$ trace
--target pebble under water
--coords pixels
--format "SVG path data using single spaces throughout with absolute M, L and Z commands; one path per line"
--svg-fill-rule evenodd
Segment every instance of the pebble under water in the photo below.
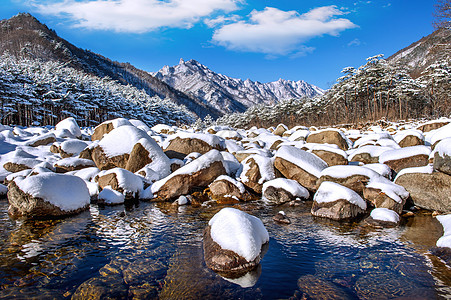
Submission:
M 202 207 L 183 206 L 179 207 L 166 203 L 154 203 L 140 202 L 129 206 L 100 207 L 91 204 L 90 210 L 79 215 L 61 220 L 41 221 L 13 221 L 7 215 L 7 200 L 0 200 L 0 298 L 67 299 L 105 298 L 118 299 L 288 299 L 314 298 L 327 299 L 445 299 L 451 297 L 451 269 L 441 260 L 429 252 L 443 232 L 440 223 L 428 214 L 418 213 L 398 228 L 375 228 L 359 223 L 337 223 L 312 217 L 310 213 L 311 201 L 294 207 L 286 205 L 273 207 L 258 201 L 234 206 L 262 219 L 270 235 L 269 247 L 259 268 L 239 279 L 225 279 L 207 268 L 203 260 L 202 233 L 210 218 L 224 206 L 206 202 Z M 282 209 L 293 222 L 289 225 L 276 224 L 271 218 Z

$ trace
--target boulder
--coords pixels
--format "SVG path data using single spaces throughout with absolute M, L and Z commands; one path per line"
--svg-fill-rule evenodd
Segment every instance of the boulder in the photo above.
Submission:
M 347 220 L 352 219 L 366 212 L 367 206 L 365 201 L 354 191 L 346 187 L 336 183 L 326 181 L 321 184 L 314 196 L 311 212 L 314 216 L 327 218 L 335 220 Z
M 158 179 L 168 176 L 171 172 L 171 162 L 167 156 L 165 155 L 163 151 L 153 139 L 142 138 L 134 145 L 130 153 L 125 169 L 133 173 L 134 173 L 146 166 L 158 173 L 160 176 Z
M 362 195 L 365 187 L 370 181 L 373 178 L 380 178 L 381 176 L 373 170 L 359 166 L 349 165 L 344 166 L 333 166 L 325 169 L 320 173 L 320 177 L 317 183 L 319 185 L 325 182 L 334 182 L 346 187 L 352 190 L 361 195 Z
M 130 154 L 134 147 L 141 139 L 145 139 L 148 144 L 156 144 L 156 142 L 145 132 L 131 125 L 123 125 L 114 129 L 103 137 L 91 151 L 92 160 L 93 160 L 98 168 L 102 170 L 105 170 L 117 167 L 125 169 L 130 158 Z
M 152 186 L 152 193 L 156 196 L 157 200 L 170 200 L 190 193 L 201 187 L 206 187 L 214 181 L 218 176 L 227 174 L 223 164 L 223 158 L 218 150 L 211 150 L 194 161 L 180 168 L 167 177 L 155 182 Z
M 287 224 L 291 224 L 291 220 L 287 217 L 284 211 L 279 211 L 273 218 L 273 219 L 276 223 Z
M 356 162 L 361 162 L 365 164 L 379 163 L 379 157 L 382 153 L 386 151 L 393 150 L 392 148 L 388 147 L 384 147 L 372 145 L 367 145 L 358 148 L 352 152 L 353 153 L 349 155 L 349 161 Z
M 95 180 L 99 185 L 100 188 L 103 189 L 108 186 L 113 190 L 117 191 L 125 195 L 125 199 L 132 199 L 138 197 L 139 193 L 143 190 L 143 182 L 141 178 L 133 173 L 124 169 L 119 168 L 115 168 L 110 170 L 101 172 L 96 176 Z
M 82 136 L 81 130 L 76 121 L 72 116 L 61 121 L 55 125 L 55 130 L 59 131 L 64 130 L 68 130 L 72 136 L 74 136 L 78 138 L 81 138 Z
M 283 133 L 287 131 L 288 129 L 288 127 L 287 126 L 283 124 L 279 124 L 273 132 L 273 134 L 279 136 L 283 136 Z
M 417 127 L 417 129 L 422 131 L 423 132 L 427 132 L 438 129 L 450 123 L 448 122 L 450 121 L 446 121 L 434 120 L 436 121 L 432 121 Z
M 223 139 L 215 135 L 207 134 L 193 133 L 189 133 L 181 132 L 183 133 L 178 133 L 170 137 L 165 143 L 164 151 L 169 158 L 174 158 L 183 159 L 189 154 L 193 152 L 197 152 L 201 154 L 204 154 L 213 149 L 221 151 L 225 151 L 225 145 Z
M 335 284 L 319 277 L 315 277 L 314 275 L 304 275 L 297 280 L 297 285 L 302 296 L 303 297 L 298 299 L 310 299 L 327 300 L 352 299 L 351 295 L 347 294 L 344 290 Z
M 39 164 L 42 163 L 42 160 L 35 159 L 33 158 L 28 158 L 16 157 L 11 159 L 3 165 L 3 168 L 7 171 L 14 173 L 33 168 Z
M 400 222 L 400 218 L 398 213 L 394 211 L 387 208 L 376 208 L 371 211 L 371 212 L 369 217 L 365 220 L 368 224 L 379 227 L 393 227 L 398 226 Z
M 420 145 L 424 145 L 424 136 L 422 140 L 421 137 L 411 134 L 403 137 L 398 143 L 400 147 L 405 148 L 403 147 L 408 147 Z
M 346 165 L 348 164 L 347 153 L 340 149 L 336 149 L 329 147 L 322 147 L 316 146 L 312 149 L 312 153 L 316 155 L 326 162 L 329 166 L 342 165 Z
M 431 151 L 430 147 L 424 146 L 413 146 L 394 150 L 386 151 L 379 156 L 379 162 L 387 165 L 397 173 L 405 168 L 425 166 L 429 163 L 429 156 Z
M 256 193 L 261 195 L 264 182 L 271 180 L 275 178 L 275 174 L 272 159 L 261 155 L 256 154 L 248 157 L 242 162 L 243 168 L 240 177 L 240 181 L 247 187 Z
M 89 209 L 90 197 L 89 191 L 83 179 L 76 176 L 51 173 L 44 173 L 24 178 L 26 179 L 15 181 L 11 181 L 8 186 L 8 198 L 9 206 L 8 213 L 15 218 L 47 219 L 63 217 L 76 214 Z
M 25 143 L 26 146 L 37 147 L 37 146 L 46 145 L 56 142 L 56 138 L 55 134 L 51 133 L 47 133 L 47 134 L 40 135 L 31 139 L 26 142 Z
M 436 146 L 434 150 L 434 158 L 433 165 L 435 170 L 442 172 L 446 174 L 451 175 L 451 138 L 447 138 L 442 140 L 436 145 Z
M 101 140 L 105 134 L 107 134 L 116 128 L 126 125 L 133 125 L 126 119 L 122 118 L 118 118 L 118 119 L 106 121 L 94 128 L 94 132 L 91 136 L 91 140 L 93 141 L 97 140 Z
M 327 167 L 327 163 L 315 155 L 300 149 L 290 146 L 281 146 L 275 155 L 274 166 L 283 176 L 289 179 L 295 180 L 302 186 L 313 192 L 317 190 L 317 181 L 320 176 L 321 171 Z
M 57 173 L 64 173 L 72 171 L 80 170 L 86 168 L 95 166 L 95 164 L 92 160 L 84 159 L 73 157 L 67 157 L 69 158 L 65 158 L 58 161 L 53 165 Z
M 263 199 L 268 203 L 277 205 L 296 200 L 297 199 L 308 199 L 310 195 L 308 190 L 300 185 L 297 181 L 289 179 L 283 178 L 277 178 L 263 183 Z
M 429 210 L 450 213 L 451 211 L 451 176 L 441 172 L 435 172 L 431 173 L 408 173 L 400 174 L 395 178 L 395 183 L 404 187 L 408 191 L 413 202 L 417 206 Z
M 310 132 L 306 139 L 307 144 L 308 143 L 334 144 L 337 145 L 340 149 L 344 150 L 348 150 L 349 146 L 347 141 L 342 132 L 338 130 L 334 129 L 324 129 L 326 130 L 321 130 Z
M 233 275 L 244 274 L 251 270 L 256 268 L 264 255 L 264 247 L 269 241 L 269 235 L 261 220 L 237 209 L 231 208 L 224 208 L 213 216 L 204 232 L 203 239 L 204 257 L 207 267 L 223 275 Z
M 211 196 L 214 200 L 219 201 L 230 200 L 231 197 L 237 200 L 244 201 L 250 200 L 250 195 L 245 189 L 244 185 L 236 180 L 226 175 L 222 175 L 217 178 L 209 185 Z
M 396 212 L 397 214 L 401 214 L 404 206 L 409 196 L 409 194 L 403 187 L 392 182 L 384 178 L 379 178 L 370 182 L 363 190 L 363 195 L 364 199 L 370 202 L 374 207 L 379 208 L 386 208 Z
M 85 142 L 80 140 L 75 139 L 71 139 L 63 142 L 52 151 L 52 147 L 56 146 L 54 145 L 51 146 L 51 151 L 54 153 L 59 153 L 63 159 L 64 158 L 71 157 L 75 155 L 79 155 L 88 145 L 89 144 Z M 56 152 L 53 151 L 56 150 Z

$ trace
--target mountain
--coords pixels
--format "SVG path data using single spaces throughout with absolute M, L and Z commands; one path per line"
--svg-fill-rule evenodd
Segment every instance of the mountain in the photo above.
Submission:
M 173 67 L 165 66 L 160 70 L 151 75 L 165 82 L 172 87 L 200 100 L 210 104 L 223 113 L 242 112 L 253 105 L 260 104 L 276 104 L 283 100 L 296 99 L 308 97 L 309 98 L 323 94 L 324 91 L 317 87 L 309 84 L 303 81 L 293 81 L 280 79 L 277 81 L 266 83 L 255 82 L 249 79 L 244 80 L 233 78 L 214 72 L 205 66 L 195 60 L 184 61 L 182 58 L 179 64 Z
M 80 49 L 57 35 L 55 31 L 50 29 L 28 13 L 21 13 L 9 19 L 0 21 L 0 55 L 6 52 L 17 57 L 23 57 L 42 60 L 43 61 L 56 61 L 64 63 L 68 66 L 87 73 L 101 77 L 108 77 L 125 85 L 131 85 L 141 90 L 142 89 L 151 97 L 158 96 L 161 98 L 168 98 L 179 105 L 183 105 L 200 117 L 205 117 L 208 113 L 213 117 L 217 117 L 222 114 L 209 104 L 175 89 L 164 82 L 152 76 L 147 72 L 138 69 L 127 63 L 119 63 L 87 50 Z
M 386 60 L 392 63 L 398 63 L 409 67 L 411 76 L 415 78 L 419 77 L 422 72 L 429 66 L 443 59 L 451 59 L 451 30 L 445 29 L 440 29 L 435 31 L 431 34 L 413 43 L 409 46 L 397 52 Z

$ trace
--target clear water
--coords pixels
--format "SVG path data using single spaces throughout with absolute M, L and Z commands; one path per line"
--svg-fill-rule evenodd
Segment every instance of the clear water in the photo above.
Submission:
M 240 204 L 240 208 L 260 218 L 268 229 L 270 236 L 269 248 L 261 263 L 261 268 L 241 280 L 226 280 L 204 266 L 202 248 L 202 233 L 209 219 L 223 207 L 215 204 L 198 207 L 185 206 L 177 208 L 171 205 L 141 202 L 131 206 L 100 207 L 91 204 L 90 210 L 77 216 L 58 221 L 14 221 L 7 216 L 7 200 L 1 200 L 0 208 L 0 298 L 82 299 L 88 297 L 136 299 L 265 299 L 302 298 L 303 294 L 311 298 L 330 299 L 340 294 L 350 299 L 388 299 L 392 298 L 419 299 L 451 299 L 451 270 L 438 258 L 428 252 L 442 233 L 441 225 L 431 216 L 419 214 L 398 228 L 378 229 L 365 226 L 363 222 L 351 224 L 341 224 L 313 218 L 309 213 L 311 202 L 295 207 L 284 206 L 272 207 L 259 202 Z M 275 224 L 272 218 L 282 208 L 293 223 L 289 225 Z M 298 278 L 302 284 L 298 288 Z

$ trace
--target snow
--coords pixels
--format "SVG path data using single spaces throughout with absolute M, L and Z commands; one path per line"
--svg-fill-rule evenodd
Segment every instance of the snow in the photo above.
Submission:
M 239 151 L 243 151 L 244 149 L 244 147 L 236 142 L 237 141 L 231 140 L 226 140 L 224 141 L 227 151 L 231 153 L 235 153 Z
M 112 123 L 115 129 L 122 126 L 128 125 L 132 125 L 132 123 L 128 120 L 124 118 L 117 118 L 113 120 L 111 120 L 111 124 Z
M 145 189 L 140 193 L 139 198 L 139 199 L 144 200 L 150 200 L 154 198 L 154 196 L 152 192 L 152 186 L 149 186 L 149 187 Z
M 225 151 L 221 151 L 221 154 L 223 158 L 223 164 L 226 170 L 227 174 L 231 175 L 229 176 L 234 176 L 241 171 L 242 167 L 241 163 L 238 161 L 234 155 L 230 153 Z
M 305 140 L 309 134 L 311 132 L 307 129 L 300 129 L 295 131 L 287 138 L 291 141 L 301 140 Z
M 53 166 L 56 167 L 56 166 L 65 167 L 69 167 L 88 166 L 95 166 L 95 163 L 91 160 L 87 159 L 83 159 L 76 157 L 68 157 L 70 158 L 65 158 L 57 161 Z
M 97 183 L 89 181 L 84 180 L 88 188 L 90 196 L 93 197 L 99 194 L 99 185 Z
M 208 224 L 211 226 L 211 238 L 224 249 L 233 251 L 250 262 L 257 258 L 261 251 L 261 246 L 269 241 L 269 235 L 261 220 L 256 217 L 234 208 L 223 208 L 211 218 Z
M 203 155 L 192 162 L 178 169 L 170 175 L 162 179 L 155 182 L 152 186 L 152 193 L 155 194 L 167 181 L 176 176 L 181 175 L 190 175 L 195 173 L 201 170 L 206 168 L 212 164 L 217 161 L 224 162 L 221 153 L 217 150 L 213 149 Z
M 434 170 L 433 171 L 433 166 L 434 165 L 430 164 L 426 166 L 417 167 L 405 168 L 399 171 L 396 176 L 394 180 L 395 183 L 397 179 L 398 178 L 405 174 L 411 173 L 415 173 L 432 174 Z
M 350 154 L 348 158 L 350 162 L 351 161 L 352 161 L 356 155 L 360 154 L 367 153 L 372 157 L 378 157 L 383 153 L 387 151 L 393 150 L 394 149 L 390 147 L 386 147 L 371 145 L 366 145 L 358 148 L 354 150 L 349 151 Z
M 13 173 L 12 173 L 6 176 L 6 180 L 9 182 L 15 180 L 17 178 L 23 177 L 23 178 L 28 176 L 32 171 L 32 169 L 28 169 Z
M 60 149 L 69 154 L 77 154 L 77 155 L 88 146 L 88 143 L 87 142 L 75 139 L 71 139 L 69 140 L 63 141 L 60 145 Z
M 414 146 L 398 149 L 387 151 L 383 153 L 379 156 L 379 162 L 382 163 L 389 161 L 397 160 L 414 156 L 419 155 L 425 155 L 429 157 L 431 151 L 430 147 L 421 145 L 419 146 Z
M 345 178 L 350 177 L 356 175 L 362 175 L 367 177 L 371 179 L 372 178 L 377 178 L 381 176 L 376 172 L 368 168 L 365 168 L 361 166 L 347 165 L 340 165 L 338 166 L 332 166 L 327 168 L 322 171 L 318 177 L 325 176 L 329 176 L 335 178 Z
M 99 177 L 113 173 L 116 174 L 117 181 L 119 187 L 123 189 L 125 194 L 128 193 L 132 193 L 133 196 L 140 193 L 143 189 L 143 182 L 141 177 L 127 170 L 120 168 L 113 168 L 113 169 L 102 171 L 98 174 Z
M 430 137 L 430 144 L 433 145 L 437 142 L 443 139 L 451 137 L 451 123 L 449 124 L 444 126 L 431 132 L 432 135 Z
M 258 166 L 259 172 L 261 177 L 257 183 L 262 184 L 267 181 L 271 180 L 275 178 L 274 163 L 274 159 L 264 156 L 259 155 L 257 154 L 248 156 L 242 163 L 243 167 L 240 177 L 240 181 L 247 183 L 249 180 L 245 174 L 250 170 L 251 164 L 250 160 L 253 159 Z
M 312 145 L 314 146 L 310 148 L 309 147 L 310 151 L 319 150 L 328 151 L 342 156 L 347 159 L 348 156 L 346 152 L 338 148 L 338 146 L 333 144 L 328 144 L 324 143 L 326 144 L 318 144 Z M 306 143 L 305 146 L 306 146 L 310 143 Z M 334 146 L 330 146 L 330 145 L 334 145 Z M 337 147 L 334 147 L 335 145 Z
M 216 135 L 224 139 L 236 139 L 240 140 L 243 138 L 237 131 L 231 130 L 221 130 L 217 132 Z
M 225 175 L 220 175 L 220 176 L 216 178 L 214 182 L 218 181 L 223 180 L 227 181 L 231 183 L 239 189 L 240 193 L 245 193 L 245 189 L 244 185 L 240 182 L 236 180 L 229 176 Z
M 373 141 L 377 141 L 383 139 L 387 139 L 392 140 L 392 136 L 387 132 L 383 132 L 379 133 L 373 133 L 364 135 L 360 138 L 354 142 L 354 148 L 357 148 L 363 145 L 368 142 Z
M 451 214 L 447 214 L 449 215 L 441 215 L 437 216 L 437 219 L 441 224 L 443 226 L 444 232 L 443 236 L 439 238 L 436 244 L 439 247 L 446 247 L 451 248 Z
M 446 138 L 441 140 L 437 144 L 435 148 L 434 147 L 434 152 L 437 152 L 441 157 L 450 156 L 451 156 L 451 136 L 450 138 Z
M 59 122 L 55 127 L 56 130 L 61 130 L 65 129 L 69 131 L 72 135 L 76 137 L 80 137 L 82 136 L 80 128 L 77 123 L 75 119 L 73 117 L 69 117 Z
M 145 139 L 151 140 L 156 143 L 156 142 L 147 135 L 147 133 L 131 125 L 124 125 L 114 129 L 103 137 L 98 144 L 104 151 L 108 157 L 112 157 L 122 155 L 126 153 L 129 154 L 137 142 L 144 138 Z
M 401 131 L 395 134 L 393 138 L 397 143 L 401 142 L 405 137 L 410 136 L 414 136 L 418 138 L 423 141 L 424 141 L 424 137 L 422 131 L 418 130 L 416 130 L 410 129 L 412 130 L 407 130 Z
M 366 164 L 361 167 L 363 167 L 368 168 L 376 172 L 382 176 L 388 178 L 386 179 L 391 179 L 392 177 L 392 171 L 390 167 L 385 164 L 379 163 L 373 163 L 371 164 Z
M 23 165 L 31 169 L 41 163 L 42 163 L 42 160 L 38 159 L 30 158 L 14 157 L 9 159 L 4 163 L 8 162 L 16 164 Z
M 194 133 L 188 132 L 180 131 L 168 137 L 165 141 L 162 148 L 166 149 L 169 145 L 171 141 L 177 138 L 184 139 L 197 139 L 203 141 L 212 147 L 216 147 L 225 148 L 224 139 L 218 136 L 212 134 L 202 133 Z
M 354 191 L 337 183 L 326 181 L 321 183 L 321 184 L 314 196 L 313 200 L 318 203 L 324 203 L 333 202 L 342 199 L 360 207 L 364 211 L 367 207 L 366 202 Z
M 384 177 L 380 177 L 370 181 L 365 187 L 378 189 L 396 202 L 401 203 L 406 200 L 409 196 L 409 192 L 407 192 L 405 188 L 392 182 Z
M 401 220 L 398 214 L 394 211 L 387 208 L 376 208 L 371 211 L 370 216 L 375 220 L 397 223 Z
M 59 174 L 53 173 L 46 173 L 28 177 L 20 181 L 15 181 L 19 188 L 24 192 L 34 197 L 40 198 L 56 206 L 65 211 L 69 211 L 78 209 L 90 204 L 90 196 L 89 191 L 83 179 L 72 175 Z
M 30 146 L 36 142 L 44 140 L 48 138 L 54 138 L 56 141 L 56 137 L 54 133 L 48 133 L 46 134 L 37 136 L 32 138 L 28 140 L 23 144 L 26 146 Z
M 124 194 L 112 189 L 111 186 L 107 186 L 103 188 L 103 189 L 98 195 L 98 199 L 100 200 L 104 200 L 106 205 L 107 204 L 120 204 L 124 203 L 125 199 L 125 198 Z
M 289 179 L 283 178 L 278 178 L 268 181 L 263 184 L 263 193 L 264 195 L 266 189 L 270 187 L 273 187 L 277 189 L 282 189 L 288 192 L 295 197 L 303 199 L 307 199 L 310 195 L 307 189 L 300 185 L 297 181 Z
M 91 181 L 100 171 L 97 167 L 89 167 L 79 170 L 73 172 L 72 175 L 79 177 L 87 181 Z
M 171 173 L 171 162 L 169 158 L 165 154 L 155 141 L 151 138 L 147 137 L 148 138 L 141 138 L 137 143 L 141 144 L 149 153 L 149 158 L 153 161 L 145 166 L 151 169 L 159 175 L 158 180 L 167 176 Z
M 187 205 L 189 202 L 188 198 L 186 196 L 182 195 L 173 202 L 180 206 L 185 205 Z
M 313 175 L 319 178 L 321 171 L 328 167 L 327 163 L 325 162 L 317 156 L 313 154 L 297 148 L 290 146 L 281 146 L 277 152 L 276 151 L 275 157 L 279 157 L 292 163 L 304 170 L 308 173 Z

